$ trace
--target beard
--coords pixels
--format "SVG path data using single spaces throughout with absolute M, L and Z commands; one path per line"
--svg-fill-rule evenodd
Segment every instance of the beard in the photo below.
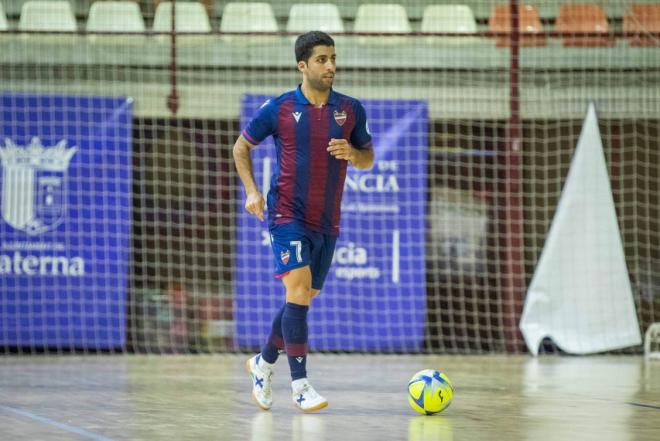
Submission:
M 331 88 L 334 81 L 334 78 L 330 79 L 326 79 L 321 77 L 317 78 L 319 79 L 309 80 L 309 83 L 314 89 L 322 91 L 326 91 L 330 89 Z

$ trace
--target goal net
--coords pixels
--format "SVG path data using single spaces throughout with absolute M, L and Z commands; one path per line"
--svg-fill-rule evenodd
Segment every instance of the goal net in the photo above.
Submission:
M 273 314 L 284 303 L 284 287 L 274 276 L 267 226 L 243 212 L 244 194 L 233 164 L 232 145 L 264 100 L 295 88 L 301 82 L 293 50 L 295 36 L 309 29 L 323 29 L 335 36 L 337 55 L 336 91 L 358 98 L 365 105 L 377 158 L 372 171 L 349 170 L 345 184 L 341 232 L 330 274 L 310 313 L 310 348 L 317 351 L 421 353 L 525 352 L 519 325 L 525 297 L 550 229 L 589 102 L 595 102 L 625 259 L 640 330 L 660 320 L 660 236 L 659 117 L 660 51 L 652 12 L 641 14 L 630 1 L 597 0 L 593 11 L 560 7 L 555 1 L 537 0 L 519 10 L 520 33 L 511 33 L 511 7 L 504 2 L 469 0 L 452 7 L 428 0 L 403 1 L 386 6 L 345 0 L 318 2 L 271 1 L 260 5 L 220 0 L 201 2 L 41 2 L 2 0 L 0 15 L 0 191 L 0 347 L 9 352 L 68 351 L 103 351 L 159 353 L 253 351 L 265 341 Z M 265 192 L 276 164 L 270 139 L 253 151 L 256 180 Z M 544 343 L 543 350 L 556 351 L 553 343 Z M 341 113 L 329 123 L 342 124 Z

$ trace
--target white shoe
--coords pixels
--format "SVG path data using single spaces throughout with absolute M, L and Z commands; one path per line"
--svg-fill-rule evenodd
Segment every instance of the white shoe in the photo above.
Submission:
M 261 367 L 258 363 L 262 355 L 258 354 L 246 361 L 246 368 L 250 375 L 252 380 L 252 395 L 256 403 L 261 409 L 266 410 L 270 409 L 272 405 L 272 387 L 271 378 L 273 373 L 271 369 Z
M 315 412 L 328 406 L 328 401 L 322 396 L 318 394 L 306 379 L 295 380 L 292 384 L 292 397 L 294 405 L 299 409 L 307 413 Z

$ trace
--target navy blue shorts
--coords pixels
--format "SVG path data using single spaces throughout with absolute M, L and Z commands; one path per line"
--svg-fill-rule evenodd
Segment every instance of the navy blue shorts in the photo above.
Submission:
M 334 253 L 337 237 L 334 235 L 321 233 L 312 231 L 297 223 L 287 223 L 270 227 L 271 244 L 275 259 L 275 276 L 281 278 L 294 269 L 309 266 L 312 277 L 312 288 L 320 291 L 330 268 Z

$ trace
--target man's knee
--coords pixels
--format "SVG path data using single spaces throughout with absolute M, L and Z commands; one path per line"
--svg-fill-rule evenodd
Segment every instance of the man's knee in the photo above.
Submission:
M 293 303 L 305 305 L 309 305 L 312 297 L 311 276 L 308 266 L 295 270 L 291 271 L 288 275 L 284 277 L 283 281 L 286 287 L 286 300 Z
M 293 299 L 297 299 L 303 301 L 307 304 L 312 297 L 312 292 L 311 287 L 303 285 L 299 285 L 291 287 L 287 290 L 287 297 L 292 297 Z M 293 303 L 299 303 L 298 301 Z

